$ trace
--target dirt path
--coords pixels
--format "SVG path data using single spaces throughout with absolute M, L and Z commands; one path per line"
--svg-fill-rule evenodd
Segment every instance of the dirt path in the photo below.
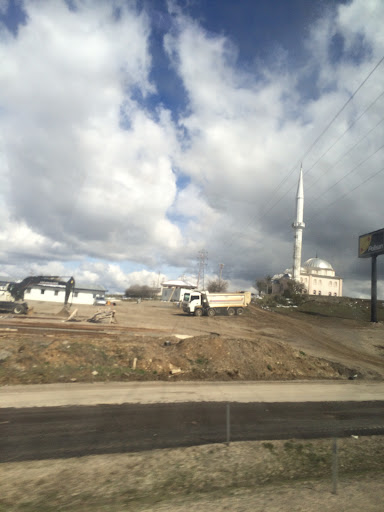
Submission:
M 284 382 L 283 387 L 279 381 L 269 382 L 205 382 L 201 381 L 187 382 L 140 382 L 76 383 L 17 386 L 5 386 L 0 391 L 0 409 L 5 408 L 81 406 L 105 404 L 141 404 L 215 402 L 257 403 L 270 402 L 276 403 L 291 402 L 384 401 L 384 382 L 351 380 L 327 381 L 298 381 Z

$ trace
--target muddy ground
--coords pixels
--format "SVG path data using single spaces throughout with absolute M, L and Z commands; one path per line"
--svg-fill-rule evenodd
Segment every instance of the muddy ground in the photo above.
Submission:
M 187 316 L 176 305 L 157 301 L 129 302 L 120 301 L 112 309 L 89 306 L 79 306 L 74 321 L 66 322 L 57 314 L 62 308 L 52 303 L 34 302 L 32 313 L 25 318 L 3 314 L 0 318 L 0 385 L 38 383 L 143 380 L 278 380 L 304 379 L 346 379 L 351 378 L 382 379 L 384 375 L 384 328 L 382 323 L 373 324 L 360 319 L 308 314 L 294 310 L 268 311 L 252 304 L 241 317 L 217 316 L 213 318 Z M 97 312 L 106 312 L 114 310 L 116 323 L 93 323 L 86 321 Z

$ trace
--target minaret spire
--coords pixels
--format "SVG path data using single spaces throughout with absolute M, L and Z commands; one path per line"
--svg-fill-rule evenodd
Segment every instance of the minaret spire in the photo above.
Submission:
M 303 176 L 302 166 L 301 164 L 300 174 L 296 198 L 296 219 L 292 226 L 295 232 L 294 237 L 293 267 L 293 279 L 297 281 L 300 279 L 301 265 L 302 241 L 302 232 L 305 227 L 305 223 L 303 222 L 304 204 L 304 199 Z

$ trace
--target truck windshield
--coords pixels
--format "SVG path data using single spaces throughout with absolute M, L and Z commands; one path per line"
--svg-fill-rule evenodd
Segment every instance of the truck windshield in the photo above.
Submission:
M 184 298 L 182 299 L 186 302 L 189 302 L 190 297 L 190 293 L 184 293 Z

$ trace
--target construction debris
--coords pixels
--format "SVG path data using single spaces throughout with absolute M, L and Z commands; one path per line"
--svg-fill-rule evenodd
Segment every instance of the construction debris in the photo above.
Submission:
M 67 322 L 72 321 L 77 321 L 75 320 L 75 316 L 76 316 L 78 312 L 78 308 L 76 309 L 75 309 L 65 321 Z
M 90 318 L 86 320 L 89 322 L 96 323 L 102 323 L 108 321 L 108 323 L 117 323 L 115 316 L 115 312 L 114 310 L 104 311 L 99 311 Z
M 70 310 L 70 306 L 66 305 L 64 305 L 62 309 L 56 313 L 56 316 L 64 317 L 68 317 L 71 316 Z
M 176 368 L 171 370 L 170 371 L 170 375 L 173 375 L 182 373 L 182 370 L 180 368 Z

